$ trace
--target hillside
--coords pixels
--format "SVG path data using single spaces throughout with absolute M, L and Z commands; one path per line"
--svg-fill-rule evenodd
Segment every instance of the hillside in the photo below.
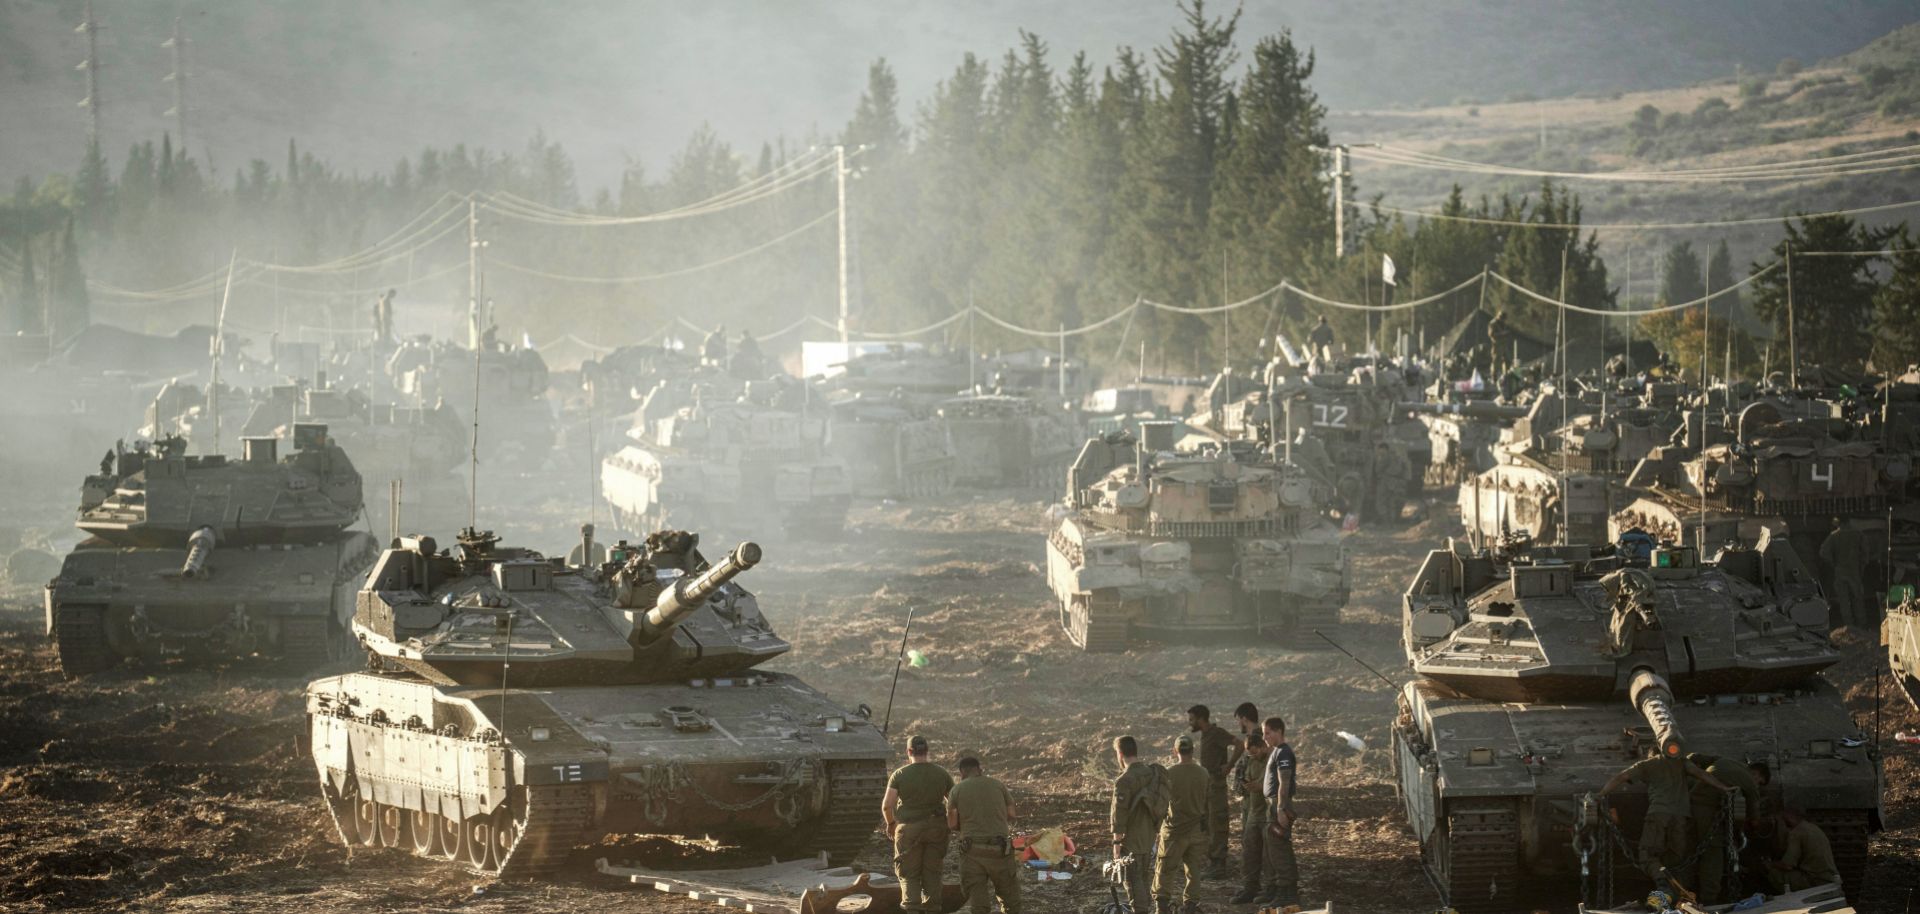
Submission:
M 1910 25 L 1847 54 L 1806 67 L 1666 89 L 1484 104 L 1456 104 L 1415 109 L 1336 112 L 1330 120 L 1336 143 L 1379 143 L 1500 165 L 1578 172 L 1741 165 L 1840 154 L 1920 142 L 1920 26 Z M 1743 184 L 1624 184 L 1575 181 L 1588 223 L 1654 223 L 1779 216 L 1786 213 L 1864 207 L 1920 198 L 1920 171 L 1905 170 L 1837 179 Z M 1656 284 L 1652 258 L 1668 245 L 1688 239 L 1700 250 L 1726 238 L 1740 263 L 1756 259 L 1778 236 L 1778 225 L 1602 232 L 1613 279 L 1634 295 L 1651 295 Z M 1364 198 L 1407 209 L 1431 210 L 1458 180 L 1469 196 L 1536 191 L 1535 179 L 1487 177 L 1356 162 L 1352 168 Z M 1863 217 L 1875 225 L 1920 219 L 1920 207 Z
M 554 5 L 465 0 L 213 3 L 95 0 L 102 22 L 104 144 L 116 163 L 127 146 L 171 128 L 170 51 L 161 46 L 178 12 L 189 39 L 189 131 L 195 156 L 210 154 L 225 175 L 254 157 L 277 162 L 290 138 L 348 167 L 376 171 L 429 144 L 519 149 L 538 128 L 561 142 L 578 160 L 587 193 L 613 182 L 630 156 L 656 167 L 703 122 L 743 149 L 780 136 L 796 141 L 837 132 L 854 109 L 870 59 L 891 59 L 909 107 L 923 99 L 971 51 L 992 58 L 1025 28 L 1046 38 L 1062 58 L 1082 50 L 1103 66 L 1120 44 L 1145 48 L 1161 42 L 1179 18 L 1171 0 L 1036 4 L 1002 0 L 956 5 L 927 0 L 776 4 L 681 4 L 650 0 L 584 0 Z M 1628 0 L 1451 0 L 1292 0 L 1244 4 L 1240 33 L 1246 41 L 1287 27 L 1317 52 L 1316 86 L 1336 109 L 1671 87 L 1745 68 L 1770 71 L 1781 58 L 1822 59 L 1851 50 L 1891 29 L 1920 19 L 1913 0 L 1830 0 L 1813 7 L 1797 0 L 1707 0 L 1665 6 Z M 0 124 L 0 180 L 71 169 L 85 137 L 81 61 L 80 0 L 0 0 Z

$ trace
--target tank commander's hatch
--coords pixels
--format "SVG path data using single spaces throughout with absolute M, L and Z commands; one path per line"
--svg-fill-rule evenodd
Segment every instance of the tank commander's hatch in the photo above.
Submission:
M 494 585 L 504 592 L 546 591 L 552 588 L 553 566 L 548 562 L 536 560 L 510 560 L 493 564 L 491 570 Z

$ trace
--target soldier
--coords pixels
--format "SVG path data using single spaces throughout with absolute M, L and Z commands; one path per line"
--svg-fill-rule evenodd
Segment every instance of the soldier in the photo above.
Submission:
M 1601 796 L 1607 796 L 1631 781 L 1646 786 L 1648 803 L 1639 846 L 1639 864 L 1644 872 L 1657 880 L 1688 853 L 1687 828 L 1691 808 L 1688 796 L 1687 778 L 1691 777 L 1708 785 L 1721 794 L 1732 789 L 1679 754 L 1663 756 L 1657 746 L 1650 746 L 1647 757 L 1619 772 L 1602 787 Z
M 1269 812 L 1263 790 L 1264 770 L 1272 751 L 1257 728 L 1242 741 L 1246 751 L 1237 770 L 1236 781 L 1244 801 L 1241 818 L 1242 849 L 1241 854 L 1242 890 L 1230 900 L 1233 904 L 1252 903 L 1267 905 L 1277 902 L 1281 891 L 1272 881 L 1277 874 L 1278 842 L 1268 840 Z
M 1492 358 L 1493 374 L 1498 375 L 1504 374 L 1512 358 L 1512 334 L 1503 309 L 1495 314 L 1486 327 L 1487 342 L 1491 350 Z
M 1259 900 L 1267 906 L 1282 907 L 1299 904 L 1298 873 L 1292 842 L 1292 827 L 1297 818 L 1293 805 L 1296 783 L 1296 756 L 1287 741 L 1284 719 L 1278 716 L 1270 716 L 1262 724 L 1262 739 L 1271 749 L 1266 761 L 1262 790 L 1267 809 L 1264 862 L 1268 868 L 1268 890 Z
M 718 367 L 725 367 L 727 360 L 727 344 L 724 334 L 724 325 L 719 325 L 704 338 L 702 346 L 702 360 L 708 364 Z
M 1208 878 L 1223 878 L 1227 875 L 1230 761 L 1234 740 L 1229 732 L 1211 721 L 1209 707 L 1196 704 L 1189 709 L 1187 720 L 1190 731 L 1198 735 L 1199 763 L 1208 775 L 1206 827 L 1208 831 Z
M 1331 358 L 1331 350 L 1335 343 L 1335 336 L 1325 315 L 1321 315 L 1310 333 L 1308 338 L 1311 349 L 1311 357 L 1324 359 Z
M 1159 833 L 1159 851 L 1154 882 L 1154 892 L 1158 914 L 1170 914 L 1176 910 L 1189 914 L 1198 909 L 1198 895 L 1203 867 L 1207 860 L 1207 822 L 1210 775 L 1194 760 L 1194 746 L 1192 738 L 1183 734 L 1175 740 L 1173 755 L 1174 764 L 1166 770 L 1170 791 L 1169 811 Z M 1180 880 L 1178 902 L 1175 898 L 1176 880 Z
M 1021 907 L 1019 869 L 1012 846 L 1010 825 L 1015 813 L 1010 793 L 1001 781 L 985 774 L 978 758 L 964 757 L 957 763 L 961 779 L 948 794 L 947 828 L 959 835 L 961 854 L 960 879 L 971 914 L 990 914 L 994 897 L 998 895 L 1004 914 L 1019 914 Z
M 1234 771 L 1234 780 L 1236 784 L 1243 775 L 1246 762 L 1245 742 L 1248 737 L 1260 733 L 1260 723 L 1257 707 L 1251 702 L 1243 702 L 1235 708 L 1234 717 L 1241 738 L 1233 742 L 1229 768 Z
M 1691 812 L 1694 833 L 1701 847 L 1696 889 L 1703 904 L 1715 904 L 1732 900 L 1739 895 L 1738 886 L 1730 896 L 1726 891 L 1726 865 L 1732 843 L 1732 828 L 1737 827 L 1723 814 L 1723 794 L 1695 786 L 1691 792 Z M 1770 772 L 1764 764 L 1741 764 L 1738 759 L 1691 752 L 1688 761 L 1723 783 L 1730 785 L 1745 799 L 1747 824 L 1757 824 L 1760 807 L 1760 790 L 1770 782 Z
M 374 306 L 374 325 L 377 342 L 388 343 L 393 341 L 393 322 L 394 318 L 393 305 L 397 290 L 389 289 L 383 295 L 379 296 Z
M 1861 582 L 1865 571 L 1865 553 L 1862 535 L 1841 518 L 1833 517 L 1831 531 L 1819 548 L 1819 557 L 1828 577 L 1826 593 L 1830 596 L 1835 626 L 1846 625 L 1868 629 L 1877 628 L 1878 620 L 1864 595 Z
M 894 869 L 902 888 L 902 908 L 909 911 L 941 911 L 942 873 L 950 833 L 941 809 L 954 783 L 950 773 L 929 761 L 929 744 L 924 736 L 916 735 L 909 740 L 908 749 L 911 762 L 892 773 L 884 796 L 882 810 L 888 836 L 895 843 Z
M 1769 883 L 1777 895 L 1840 881 L 1829 840 L 1819 828 L 1805 819 L 1802 810 L 1790 808 L 1781 813 L 1780 820 L 1785 829 L 1786 848 L 1780 859 L 1767 861 Z
M 1129 735 L 1116 738 L 1113 745 L 1122 773 L 1113 785 L 1110 818 L 1115 858 L 1131 857 L 1132 861 L 1124 870 L 1128 901 L 1133 910 L 1142 914 L 1150 909 L 1150 885 L 1148 867 L 1153 855 L 1156 833 L 1166 811 L 1159 802 L 1166 775 L 1163 768 L 1138 761 L 1137 741 Z

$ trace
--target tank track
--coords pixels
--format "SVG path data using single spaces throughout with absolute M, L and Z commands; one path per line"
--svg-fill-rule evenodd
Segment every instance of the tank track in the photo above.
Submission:
M 281 621 L 281 637 L 280 658 L 293 670 L 308 671 L 337 662 L 344 656 L 341 643 L 343 636 L 339 627 L 323 617 L 289 617 Z
M 888 774 L 884 760 L 827 761 L 828 795 L 826 811 L 801 840 L 810 846 L 794 848 L 800 853 L 808 855 L 825 852 L 833 866 L 849 865 L 873 839 L 879 821 L 878 812 L 885 790 Z
M 589 788 L 583 785 L 526 787 L 527 805 L 525 817 L 518 825 L 516 837 L 497 869 L 490 871 L 469 866 L 470 870 L 504 879 L 521 880 L 544 878 L 552 875 L 567 861 L 575 845 L 591 821 L 593 808 Z
M 54 639 L 63 674 L 69 678 L 79 678 L 112 669 L 120 660 L 108 642 L 103 609 L 93 606 L 59 606 L 55 612 Z
M 1852 809 L 1808 810 L 1807 818 L 1828 837 L 1834 859 L 1849 901 L 1858 902 L 1865 884 L 1870 855 L 1870 837 L 1869 814 L 1866 810 Z
M 1435 847 L 1422 849 L 1429 875 L 1444 894 L 1449 907 L 1463 914 L 1490 914 L 1515 909 L 1519 893 L 1519 832 L 1517 816 L 1511 802 L 1493 801 L 1467 801 L 1448 804 L 1446 838 Z
M 1293 604 L 1285 607 L 1282 612 L 1286 620 L 1284 624 L 1264 628 L 1269 638 L 1275 642 L 1291 650 L 1330 650 L 1328 642 L 1314 634 L 1314 630 L 1331 631 L 1339 625 L 1340 607 L 1330 605 L 1313 605 L 1309 606 Z
M 1110 653 L 1123 651 L 1128 647 L 1129 625 L 1123 620 L 1095 618 L 1088 603 L 1072 603 L 1067 607 L 1066 634 L 1071 642 L 1089 653 Z

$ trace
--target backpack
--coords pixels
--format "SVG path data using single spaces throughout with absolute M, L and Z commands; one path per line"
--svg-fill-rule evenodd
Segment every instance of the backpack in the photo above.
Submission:
M 1163 822 L 1170 812 L 1172 793 L 1171 781 L 1165 766 L 1158 763 L 1149 764 L 1150 780 L 1134 797 L 1134 807 L 1143 809 L 1156 824 Z

